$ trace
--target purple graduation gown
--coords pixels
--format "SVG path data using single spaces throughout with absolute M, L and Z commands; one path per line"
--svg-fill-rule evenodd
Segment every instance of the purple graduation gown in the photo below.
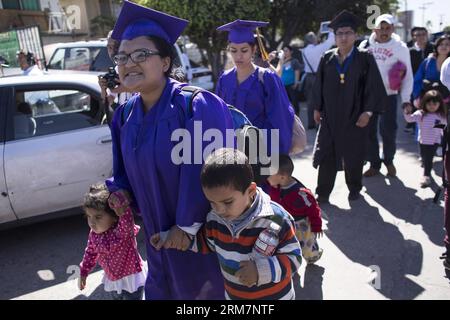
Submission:
M 171 159 L 172 147 L 179 142 L 171 142 L 171 133 L 178 128 L 187 128 L 193 137 L 193 121 L 202 121 L 203 132 L 209 128 L 217 128 L 225 135 L 225 129 L 234 127 L 225 103 L 216 96 L 208 92 L 197 95 L 193 102 L 194 110 L 192 119 L 187 121 L 183 112 L 184 98 L 180 92 L 180 83 L 168 78 L 166 86 L 158 102 L 150 111 L 144 114 L 142 100 L 139 94 L 132 97 L 134 105 L 131 115 L 121 129 L 121 116 L 123 105 L 116 110 L 112 124 L 113 154 L 113 179 L 107 182 L 110 191 L 125 189 L 131 191 L 141 212 L 145 228 L 148 268 L 148 275 L 145 288 L 146 299 L 224 299 L 224 286 L 216 255 L 203 255 L 190 252 L 184 252 L 172 249 L 157 251 L 149 244 L 148 238 L 155 233 L 167 230 L 175 224 L 182 227 L 205 222 L 210 206 L 201 189 L 200 179 L 201 165 L 175 165 Z M 203 150 L 208 143 L 203 142 Z
M 288 97 L 280 78 L 271 70 L 265 69 L 263 81 L 259 81 L 259 67 L 244 81 L 240 84 L 238 84 L 236 67 L 224 72 L 219 79 L 216 90 L 216 94 L 226 102 L 242 111 L 249 119 L 253 125 L 261 129 L 279 129 L 280 145 L 280 153 L 288 154 L 291 145 L 294 111 Z M 271 144 L 267 144 L 269 149 Z

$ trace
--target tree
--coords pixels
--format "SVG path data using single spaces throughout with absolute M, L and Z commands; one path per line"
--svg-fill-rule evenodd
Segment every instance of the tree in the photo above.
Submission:
M 270 21 L 267 38 L 272 49 L 276 48 L 281 44 L 288 44 L 296 37 L 301 37 L 309 31 L 318 31 L 322 21 L 330 20 L 338 13 L 342 10 L 346 9 L 358 16 L 363 20 L 369 18 L 367 11 L 368 6 L 375 5 L 379 7 L 382 14 L 390 11 L 392 5 L 397 4 L 397 0 L 362 0 L 358 1 L 338 0 L 331 1 L 327 0 L 273 0 L 271 6 Z M 364 26 L 360 31 L 366 30 Z
M 346 9 L 366 20 L 370 15 L 367 11 L 368 6 L 375 5 L 380 7 L 380 13 L 390 12 L 393 5 L 397 5 L 397 0 L 362 0 L 358 1 L 338 0 L 331 1 L 326 0 L 200 0 L 136 0 L 137 3 L 186 19 L 190 21 L 186 33 L 193 42 L 197 43 L 198 47 L 206 51 L 213 73 L 213 77 L 215 81 L 226 62 L 226 55 L 223 51 L 227 44 L 226 39 L 226 33 L 220 33 L 216 31 L 217 26 L 238 19 L 270 21 L 269 27 L 261 29 L 271 49 L 275 49 L 281 44 L 288 44 L 296 37 L 301 37 L 309 31 L 317 31 L 322 21 L 331 20 L 339 11 Z M 368 32 L 364 25 L 360 31 Z
M 271 9 L 270 0 L 163 0 L 137 0 L 136 2 L 142 5 L 158 10 L 189 20 L 190 22 L 185 33 L 190 36 L 188 37 L 197 44 L 199 48 L 205 50 L 212 68 L 214 81 L 217 81 L 218 76 L 226 62 L 226 56 L 223 51 L 227 44 L 227 40 L 226 33 L 220 33 L 216 31 L 216 27 L 236 19 L 257 20 L 268 21 L 269 14 Z

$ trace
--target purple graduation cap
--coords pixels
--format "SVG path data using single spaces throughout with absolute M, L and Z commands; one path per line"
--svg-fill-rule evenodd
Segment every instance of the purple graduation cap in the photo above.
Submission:
M 228 23 L 217 28 L 218 31 L 229 31 L 228 38 L 229 42 L 240 44 L 245 42 L 252 43 L 255 41 L 254 36 L 254 30 L 258 27 L 263 27 L 269 24 L 268 22 L 241 20 L 238 19 L 230 23 Z
M 351 27 L 355 32 L 357 28 L 361 23 L 361 19 L 357 16 L 350 12 L 346 10 L 342 10 L 330 23 L 328 28 L 332 28 L 335 33 L 337 29 L 343 27 Z
M 142 36 L 153 36 L 161 38 L 170 44 L 174 44 L 189 22 L 186 20 L 163 13 L 134 3 L 129 1 L 124 1 L 117 21 L 114 27 L 111 37 L 115 40 L 119 41 L 124 40 L 130 40 Z

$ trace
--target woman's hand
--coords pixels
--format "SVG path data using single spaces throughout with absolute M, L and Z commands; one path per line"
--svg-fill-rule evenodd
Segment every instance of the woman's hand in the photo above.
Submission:
M 187 236 L 186 232 L 181 229 L 177 226 L 175 225 L 170 229 L 166 239 L 164 243 L 164 248 L 167 249 L 171 249 L 169 248 L 185 251 L 189 248 L 191 244 L 191 239 Z

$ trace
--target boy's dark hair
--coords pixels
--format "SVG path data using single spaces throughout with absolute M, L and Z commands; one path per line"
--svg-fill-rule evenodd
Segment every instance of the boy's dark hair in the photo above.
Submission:
M 420 106 L 421 110 L 425 113 L 428 113 L 426 106 L 429 102 L 436 102 L 440 104 L 439 109 L 435 112 L 438 113 L 443 117 L 446 117 L 446 113 L 447 113 L 445 105 L 442 96 L 438 90 L 430 90 L 425 93 L 420 102 Z
M 292 160 L 289 155 L 281 154 L 279 156 L 279 165 L 278 174 L 280 174 L 286 176 L 292 176 L 292 174 L 294 170 L 294 165 Z
M 418 31 L 425 31 L 428 35 L 428 30 L 424 27 L 416 26 L 412 28 L 411 31 L 411 36 L 413 37 L 415 32 Z
M 238 150 L 227 148 L 223 148 L 218 150 L 217 150 L 207 158 L 201 172 L 201 183 L 202 187 L 208 189 L 220 187 L 230 187 L 243 193 L 250 185 L 254 181 L 254 177 L 252 169 L 245 154 Z
M 109 207 L 108 199 L 110 195 L 109 191 L 104 183 L 98 183 L 90 186 L 89 192 L 85 194 L 84 199 L 83 207 L 84 209 L 88 208 L 97 210 L 105 212 L 111 216 L 117 218 L 116 212 Z

